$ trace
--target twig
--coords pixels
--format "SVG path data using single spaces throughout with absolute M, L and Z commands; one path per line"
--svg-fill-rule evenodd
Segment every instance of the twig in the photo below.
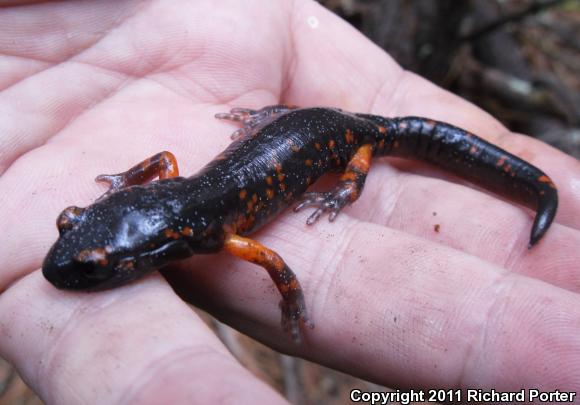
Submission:
M 546 77 L 537 78 L 533 81 L 524 80 L 505 73 L 499 70 L 483 66 L 479 64 L 474 64 L 471 68 L 472 73 L 475 75 L 476 83 L 487 91 L 511 104 L 516 105 L 521 109 L 550 114 L 565 120 L 573 125 L 579 121 L 575 111 L 571 108 L 567 108 L 566 101 L 570 100 L 571 95 L 565 94 L 566 90 L 563 86 L 554 86 L 554 81 Z
M 544 21 L 540 20 L 539 22 L 541 26 L 555 33 L 563 42 L 567 46 L 571 47 L 580 52 L 580 40 L 576 29 L 570 27 L 562 26 L 559 21 Z
M 291 404 L 297 404 L 304 403 L 303 391 L 299 376 L 300 374 L 298 360 L 293 357 L 281 354 L 281 365 L 284 377 L 284 392 L 285 396 Z
M 500 28 L 506 24 L 520 20 L 561 3 L 568 0 L 549 0 L 542 2 L 536 2 L 532 4 L 527 8 L 517 12 L 505 15 L 479 28 L 475 28 L 472 32 L 465 35 L 460 38 L 460 41 L 474 41 Z
M 8 369 L 7 374 L 1 382 L 0 380 L 0 400 L 1 400 L 4 394 L 5 394 L 13 380 L 15 380 L 16 376 L 16 372 L 14 368 L 12 366 L 8 365 L 7 364 Z M 4 367 L 7 363 L 3 361 L 2 362 Z

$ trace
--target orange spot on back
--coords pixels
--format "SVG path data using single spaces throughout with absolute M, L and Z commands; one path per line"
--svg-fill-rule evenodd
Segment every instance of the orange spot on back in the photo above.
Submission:
M 181 234 L 184 236 L 188 236 L 189 237 L 193 236 L 193 232 L 192 228 L 186 226 L 181 230 Z
M 178 239 L 180 238 L 180 234 L 177 232 L 169 228 L 168 228 L 164 230 L 164 233 L 167 238 Z
M 546 175 L 543 175 L 538 178 L 538 182 L 546 184 L 552 188 L 554 188 L 555 190 L 556 187 L 551 178 Z
M 354 142 L 354 137 L 353 132 L 349 129 L 347 129 L 345 135 L 345 139 L 347 144 L 350 144 Z

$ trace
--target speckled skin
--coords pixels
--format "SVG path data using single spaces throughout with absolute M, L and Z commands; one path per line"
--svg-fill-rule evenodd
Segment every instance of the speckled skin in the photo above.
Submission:
M 538 211 L 531 233 L 530 246 L 543 236 L 555 216 L 558 200 L 555 186 L 548 176 L 530 164 L 468 132 L 444 123 L 416 117 L 390 119 L 366 114 L 354 114 L 331 108 L 296 108 L 279 105 L 266 107 L 260 110 L 236 109 L 216 117 L 243 122 L 243 127 L 234 134 L 237 140 L 198 173 L 188 178 L 178 177 L 177 164 L 172 154 L 165 151 L 118 175 L 101 175 L 96 179 L 110 183 L 112 189 L 88 208 L 68 207 L 57 220 L 60 236 L 43 263 L 43 274 L 56 287 L 68 289 L 102 289 L 125 283 L 174 260 L 202 253 L 214 253 L 223 250 L 264 267 L 269 273 L 282 295 L 283 324 L 298 340 L 300 323 L 311 325 L 307 317 L 301 288 L 294 274 L 279 255 L 256 242 L 242 236 L 254 232 L 300 198 L 299 209 L 309 205 L 318 208 L 307 221 L 312 224 L 321 214 L 329 212 L 331 221 L 344 206 L 355 201 L 361 193 L 372 156 L 398 156 L 426 160 L 477 181 L 487 187 L 505 192 Z M 309 186 L 328 171 L 343 171 L 337 186 L 328 193 L 305 193 Z M 160 180 L 146 183 L 159 174 Z

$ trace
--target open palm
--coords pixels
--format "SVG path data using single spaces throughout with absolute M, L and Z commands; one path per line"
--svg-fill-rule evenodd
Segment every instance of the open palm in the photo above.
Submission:
M 4 237 L 0 246 L 0 355 L 14 363 L 31 386 L 49 403 L 187 400 L 282 401 L 279 396 L 244 370 L 180 298 L 195 302 L 241 330 L 277 348 L 390 386 L 489 387 L 511 391 L 523 387 L 580 389 L 577 367 L 580 355 L 580 163 L 533 139 L 509 133 L 489 116 L 468 103 L 407 72 L 350 27 L 310 1 L 196 1 L 149 1 L 45 3 L 0 9 L 0 219 Z M 304 343 L 296 347 L 279 326 L 278 294 L 262 269 L 220 255 L 194 258 L 164 272 L 174 289 L 157 274 L 115 290 L 92 294 L 58 291 L 43 279 L 38 267 L 57 235 L 55 219 L 64 206 L 87 205 L 105 190 L 93 181 L 97 174 L 119 172 L 163 149 L 175 152 L 183 176 L 192 174 L 226 146 L 234 127 L 211 117 L 235 106 L 255 108 L 282 101 L 306 106 L 323 105 L 390 116 L 423 115 L 461 126 L 507 149 L 546 171 L 559 187 L 560 209 L 555 223 L 539 246 L 526 250 L 532 215 L 521 207 L 463 185 L 453 176 L 419 163 L 375 161 L 361 199 L 330 224 L 324 220 L 309 228 L 305 224 L 306 213 L 287 213 L 253 237 L 279 252 L 296 272 L 304 288 L 315 330 L 308 330 Z

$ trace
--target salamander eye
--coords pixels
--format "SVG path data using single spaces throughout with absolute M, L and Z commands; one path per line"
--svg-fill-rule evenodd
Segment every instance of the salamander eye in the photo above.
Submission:
M 79 269 L 87 278 L 103 279 L 108 277 L 109 275 L 107 252 L 105 248 L 96 248 L 92 249 L 86 249 L 80 252 L 75 259 L 77 269 Z
M 85 209 L 75 206 L 71 206 L 63 210 L 57 219 L 56 223 L 59 231 L 60 235 L 62 235 L 67 231 L 73 228 L 74 225 L 79 221 L 80 217 L 84 210 Z

